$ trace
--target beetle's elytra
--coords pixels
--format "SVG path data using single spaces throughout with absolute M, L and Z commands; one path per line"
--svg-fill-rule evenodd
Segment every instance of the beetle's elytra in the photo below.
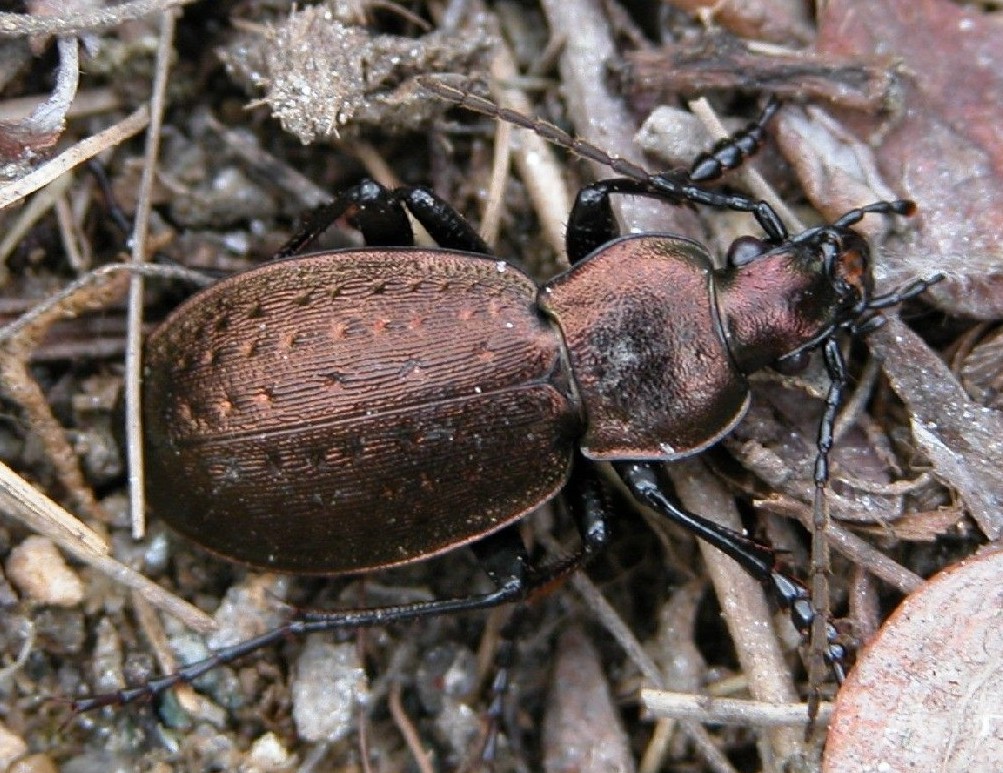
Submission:
M 555 494 L 563 486 L 569 468 L 579 411 L 558 334 L 536 308 L 536 285 L 523 274 L 495 260 L 442 251 L 384 250 L 329 253 L 277 262 L 221 282 L 179 308 L 147 342 L 145 403 L 152 503 L 181 532 L 221 555 L 259 566 L 295 572 L 333 574 L 395 564 L 436 554 L 500 528 Z
M 832 223 L 792 236 L 766 203 L 703 186 L 754 151 L 777 104 L 770 102 L 756 122 L 696 161 L 690 172 L 652 175 L 560 131 L 441 84 L 422 83 L 441 97 L 538 131 L 551 141 L 605 164 L 623 177 L 596 182 L 580 191 L 567 223 L 569 270 L 542 286 L 492 255 L 468 222 L 426 188 L 390 189 L 366 181 L 345 191 L 317 212 L 270 264 L 221 282 L 180 306 L 147 341 L 144 411 L 150 498 L 156 512 L 181 533 L 228 559 L 291 572 L 337 574 L 414 562 L 470 542 L 495 587 L 487 593 L 372 609 L 303 614 L 273 631 L 140 687 L 74 702 L 79 710 L 151 696 L 287 635 L 405 620 L 517 601 L 578 567 L 609 541 L 608 514 L 592 461 L 609 461 L 633 498 L 727 553 L 770 590 L 804 635 L 816 616 L 805 588 L 775 568 L 772 550 L 680 506 L 662 483 L 659 463 L 695 454 L 729 433 L 749 405 L 746 375 L 771 364 L 791 365 L 821 347 L 832 383 L 819 436 L 815 483 L 824 486 L 833 426 L 846 375 L 836 335 L 868 330 L 881 309 L 922 293 L 937 277 L 874 296 L 867 242 L 850 228 L 867 214 L 910 214 L 911 201 L 878 202 L 852 210 Z M 612 195 L 638 195 L 753 213 L 766 238 L 735 241 L 726 268 L 715 270 L 704 247 L 672 233 L 620 237 L 609 207 Z M 543 566 L 533 564 L 512 523 L 559 492 L 565 492 L 583 541 L 577 555 Z M 297 256 L 310 239 L 342 215 L 355 222 L 369 247 Z M 440 249 L 414 248 L 409 212 L 439 243 Z M 844 649 L 830 625 L 826 656 L 840 676 Z

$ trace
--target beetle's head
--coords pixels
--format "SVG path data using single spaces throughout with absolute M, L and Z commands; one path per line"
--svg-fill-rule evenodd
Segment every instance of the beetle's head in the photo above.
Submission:
M 818 255 L 825 282 L 831 287 L 836 299 L 833 310 L 837 323 L 857 318 L 865 311 L 873 292 L 874 283 L 871 271 L 870 248 L 864 237 L 847 227 L 827 226 L 806 233 L 805 245 L 809 252 Z
M 910 214 L 915 207 L 910 201 L 880 202 L 850 211 L 832 223 L 807 230 L 779 243 L 743 236 L 733 243 L 728 252 L 729 268 L 721 285 L 723 310 L 733 356 L 746 373 L 770 363 L 781 370 L 799 370 L 806 362 L 808 353 L 842 329 L 854 331 L 867 328 L 882 303 L 875 304 L 870 248 L 865 238 L 851 228 L 868 212 Z

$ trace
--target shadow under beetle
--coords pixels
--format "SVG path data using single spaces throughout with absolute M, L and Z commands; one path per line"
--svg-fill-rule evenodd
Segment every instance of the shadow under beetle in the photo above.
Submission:
M 690 171 L 654 175 L 557 130 L 436 81 L 422 83 L 440 97 L 523 126 L 624 176 L 590 184 L 578 193 L 567 227 L 569 270 L 542 286 L 494 256 L 463 217 L 425 188 L 388 189 L 365 181 L 318 210 L 273 262 L 217 283 L 176 309 L 146 343 L 144 409 L 149 498 L 156 513 L 175 529 L 221 557 L 270 570 L 330 575 L 373 570 L 424 559 L 470 543 L 495 587 L 487 594 L 376 608 L 302 614 L 279 628 L 139 687 L 75 701 L 78 711 L 152 696 L 285 636 L 339 628 L 377 625 L 517 601 L 577 568 L 610 539 L 603 496 L 590 462 L 609 461 L 633 498 L 730 555 L 788 610 L 797 629 L 806 635 L 815 615 L 805 587 L 774 568 L 774 551 L 681 507 L 662 485 L 659 463 L 691 456 L 726 436 L 746 412 L 750 397 L 745 376 L 768 365 L 796 365 L 812 349 L 823 348 L 832 384 L 820 432 L 815 484 L 824 486 L 834 421 L 846 376 L 836 336 L 871 328 L 879 310 L 922 293 L 934 280 L 917 281 L 895 293 L 874 296 L 867 243 L 850 228 L 867 213 L 911 214 L 911 201 L 876 202 L 791 238 L 767 203 L 704 187 L 755 150 L 777 103 L 770 101 L 759 120 L 698 159 Z M 741 238 L 731 246 L 727 267 L 716 271 L 704 246 L 672 234 L 619 235 L 609 203 L 614 193 L 753 213 L 766 239 Z M 578 554 L 543 566 L 532 563 L 513 525 L 563 490 L 582 536 Z M 294 254 L 339 217 L 347 217 L 362 231 L 368 247 L 298 256 Z M 408 212 L 430 232 L 439 249 L 414 248 Z M 826 657 L 841 677 L 844 651 L 830 625 Z

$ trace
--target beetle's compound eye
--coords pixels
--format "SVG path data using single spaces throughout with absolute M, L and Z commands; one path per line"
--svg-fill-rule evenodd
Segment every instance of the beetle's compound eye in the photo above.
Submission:
M 734 240 L 730 246 L 727 253 L 727 259 L 728 265 L 736 267 L 745 265 L 751 262 L 764 253 L 770 248 L 770 244 L 763 240 L 750 236 L 741 236 Z
M 795 375 L 803 372 L 807 367 L 809 362 L 810 356 L 807 351 L 800 351 L 782 358 L 773 364 L 773 369 L 784 375 Z
M 869 265 L 869 251 L 866 241 L 859 235 L 852 231 L 845 231 L 838 243 L 838 251 L 834 259 L 832 266 L 833 281 L 852 290 L 857 296 L 865 298 L 869 296 L 873 285 Z

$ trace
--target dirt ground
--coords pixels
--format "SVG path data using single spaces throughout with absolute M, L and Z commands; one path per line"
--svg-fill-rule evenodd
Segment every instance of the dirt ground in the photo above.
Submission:
M 366 177 L 388 186 L 427 185 L 472 223 L 497 256 L 543 282 L 566 269 L 565 223 L 578 189 L 596 179 L 623 176 L 526 130 L 452 104 L 421 85 L 428 77 L 549 123 L 651 171 L 684 169 L 716 139 L 753 121 L 771 94 L 783 102 L 753 160 L 705 187 L 768 200 L 794 235 L 872 201 L 909 198 L 919 207 L 915 217 L 867 216 L 858 228 L 871 242 L 878 294 L 943 273 L 930 292 L 886 311 L 887 323 L 866 335 L 840 337 L 849 375 L 835 425 L 829 487 L 816 499 L 817 436 L 831 382 L 820 353 L 793 377 L 768 369 L 752 374 L 750 413 L 722 442 L 667 471 L 682 503 L 776 548 L 780 564 L 812 587 L 862 671 L 852 671 L 832 715 L 837 684 L 756 582 L 683 529 L 641 512 L 611 486 L 614 543 L 584 571 L 522 609 L 494 744 L 493 769 L 505 771 L 844 771 L 905 759 L 861 739 L 894 736 L 896 719 L 915 710 L 892 676 L 937 689 L 930 666 L 957 669 L 957 684 L 975 683 L 984 664 L 962 648 L 993 628 L 982 621 L 999 583 L 974 580 L 922 625 L 890 614 L 933 575 L 967 558 L 976 566 L 1003 534 L 1002 232 L 1003 144 L 996 5 L 941 0 L 680 2 L 471 2 L 133 0 L 112 6 L 85 0 L 34 0 L 0 13 L 0 461 L 0 767 L 12 771 L 429 771 L 479 768 L 510 608 L 363 629 L 290 637 L 155 698 L 75 714 L 71 701 L 140 684 L 311 610 L 406 603 L 486 592 L 491 586 L 468 549 L 370 575 L 329 578 L 265 574 L 216 557 L 167 529 L 154 506 L 142 527 L 128 504 L 137 484 L 128 463 L 125 391 L 143 375 L 132 348 L 201 284 L 262 264 L 284 245 L 305 214 Z M 764 236 L 750 214 L 623 195 L 614 204 L 623 231 L 664 232 L 698 241 L 721 261 L 737 235 Z M 525 518 L 523 536 L 536 555 L 570 553 L 578 538 L 559 498 Z M 977 732 L 979 713 L 946 710 L 924 729 L 935 751 Z M 360 246 L 361 236 L 343 218 L 308 249 Z M 132 260 L 153 264 L 142 287 L 112 268 Z M 999 750 L 988 742 L 970 750 L 970 770 Z M 930 660 L 919 655 L 928 641 L 950 642 Z M 894 709 L 869 707 L 869 694 L 890 699 Z M 838 729 L 823 764 L 829 721 Z

